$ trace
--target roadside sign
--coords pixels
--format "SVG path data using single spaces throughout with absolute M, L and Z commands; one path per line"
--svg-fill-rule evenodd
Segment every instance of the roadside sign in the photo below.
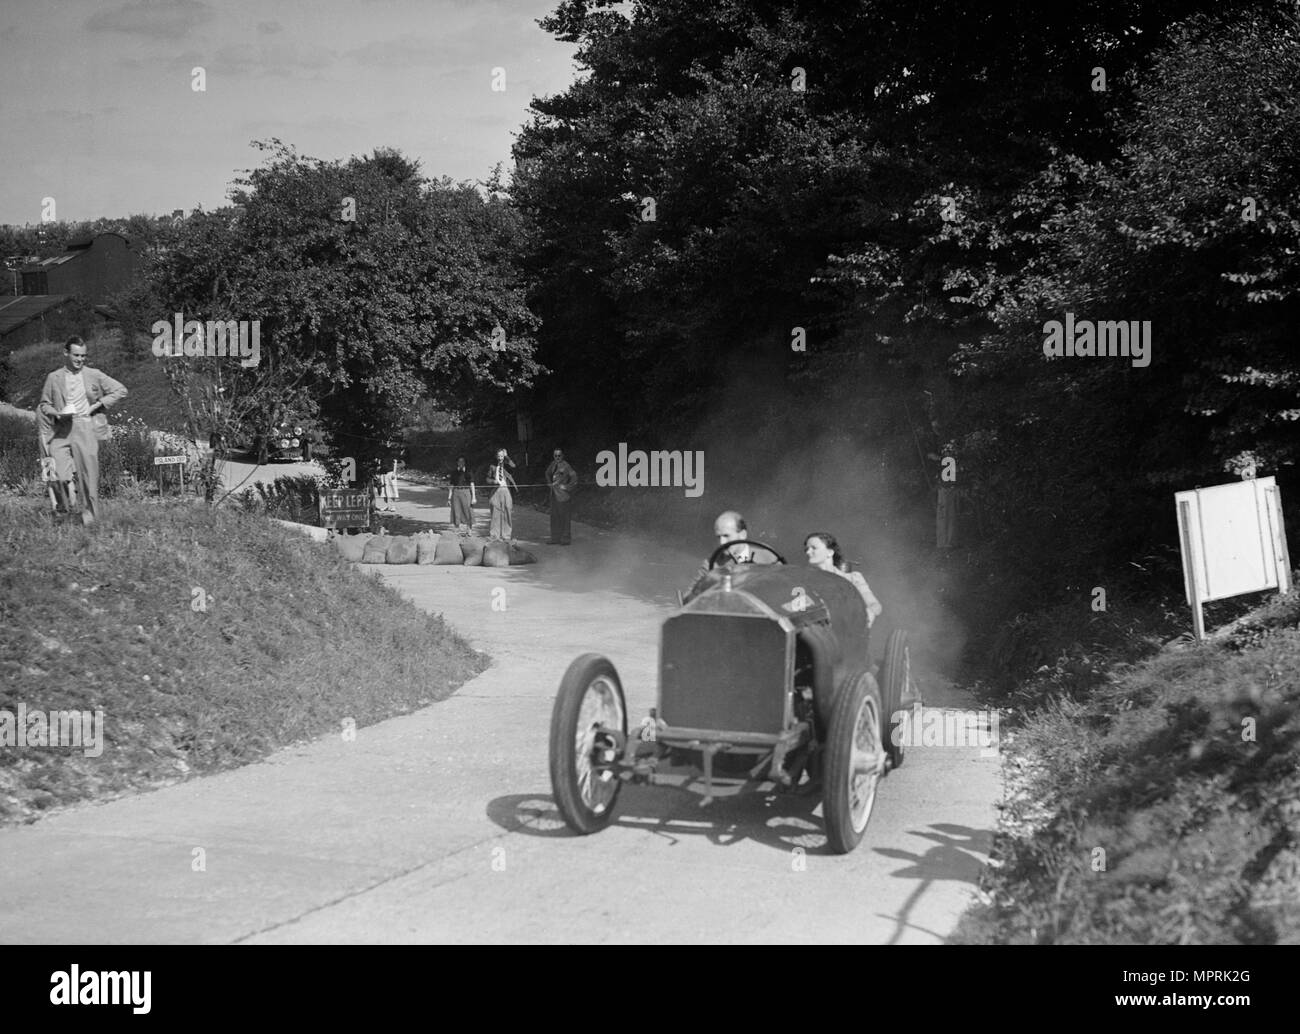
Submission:
M 321 526 L 325 528 L 344 529 L 370 527 L 370 499 L 368 491 L 353 489 L 321 489 L 319 497 L 319 510 Z
M 1202 604 L 1257 591 L 1274 590 L 1287 593 L 1291 587 L 1290 561 L 1283 522 L 1280 494 L 1274 476 L 1175 493 L 1187 599 L 1192 609 L 1196 638 L 1205 639 Z
M 185 492 L 184 469 L 187 459 L 186 453 L 177 455 L 159 455 L 154 457 L 153 463 L 156 468 L 160 468 L 164 466 L 179 466 L 180 484 L 182 496 Z M 162 495 L 163 482 L 162 470 L 158 469 L 160 499 Z

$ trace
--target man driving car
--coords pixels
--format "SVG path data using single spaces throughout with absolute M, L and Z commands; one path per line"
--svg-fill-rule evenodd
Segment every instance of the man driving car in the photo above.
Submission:
M 742 514 L 728 510 L 719 515 L 714 524 L 714 533 L 719 545 L 734 543 L 717 560 L 713 570 L 744 564 L 771 564 L 777 562 L 777 557 L 764 547 L 753 548 L 743 541 L 748 538 L 747 526 Z M 683 603 L 688 602 L 700 593 L 713 581 L 707 557 L 698 569 L 694 582 L 683 598 Z

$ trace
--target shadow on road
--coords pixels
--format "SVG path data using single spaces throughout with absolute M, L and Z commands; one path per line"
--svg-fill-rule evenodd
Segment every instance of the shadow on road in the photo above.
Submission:
M 896 922 L 895 930 L 887 943 L 897 943 L 906 929 L 911 927 L 933 936 L 941 936 L 932 931 L 914 926 L 909 920 L 910 914 L 932 884 L 939 880 L 951 880 L 977 885 L 985 857 L 991 853 L 993 836 L 992 830 L 981 830 L 949 823 L 938 823 L 924 830 L 909 830 L 913 835 L 933 841 L 935 845 L 921 854 L 890 848 L 876 848 L 876 854 L 911 863 L 892 872 L 892 876 L 920 881 L 896 915 L 881 915 Z
M 755 792 L 720 798 L 700 808 L 701 793 L 666 785 L 653 787 L 627 786 L 620 794 L 611 826 L 649 830 L 673 843 L 689 837 L 702 837 L 721 848 L 749 841 L 788 853 L 798 847 L 810 855 L 830 855 L 821 818 L 813 814 L 822 802 L 820 796 Z M 490 820 L 509 832 L 544 838 L 577 837 L 564 823 L 549 793 L 505 795 L 490 802 L 485 810 Z

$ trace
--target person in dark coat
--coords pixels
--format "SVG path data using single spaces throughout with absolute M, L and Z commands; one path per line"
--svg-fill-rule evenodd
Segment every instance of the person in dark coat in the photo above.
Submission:
M 579 480 L 575 470 L 564 458 L 562 450 L 556 448 L 553 453 L 553 462 L 546 468 L 545 479 L 550 489 L 550 544 L 571 545 L 571 495 Z
M 462 522 L 467 531 L 472 531 L 473 525 L 472 507 L 476 502 L 476 489 L 472 475 L 467 469 L 465 457 L 458 457 L 456 469 L 449 474 L 449 488 L 448 499 L 453 527 L 459 532 Z

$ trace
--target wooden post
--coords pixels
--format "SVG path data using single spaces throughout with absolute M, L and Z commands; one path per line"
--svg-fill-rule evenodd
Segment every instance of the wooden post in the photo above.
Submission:
M 1180 532 L 1185 562 L 1187 595 L 1192 611 L 1194 633 L 1198 641 L 1206 639 L 1201 597 L 1201 589 L 1198 569 L 1199 559 L 1195 547 L 1195 536 L 1191 533 L 1190 520 L 1190 508 L 1186 500 L 1178 503 Z

